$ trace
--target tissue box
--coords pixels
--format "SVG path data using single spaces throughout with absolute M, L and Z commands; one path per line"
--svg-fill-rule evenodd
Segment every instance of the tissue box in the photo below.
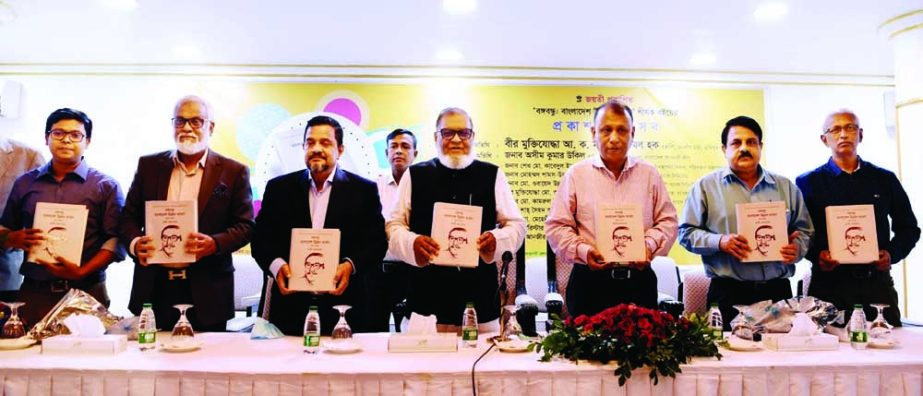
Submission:
M 762 341 L 764 345 L 770 349 L 777 351 L 815 351 L 838 350 L 839 346 L 839 341 L 838 337 L 828 334 L 817 334 L 810 336 L 794 336 L 786 334 L 771 334 L 763 334 Z
M 94 337 L 83 337 L 68 335 L 60 335 L 47 338 L 42 341 L 42 353 L 67 354 L 115 354 L 124 351 L 127 346 L 127 336 L 123 334 L 111 334 Z
M 452 333 L 438 333 L 436 334 L 423 335 L 405 334 L 391 334 L 388 340 L 388 352 L 453 352 L 457 351 L 458 345 L 458 339 L 456 334 Z

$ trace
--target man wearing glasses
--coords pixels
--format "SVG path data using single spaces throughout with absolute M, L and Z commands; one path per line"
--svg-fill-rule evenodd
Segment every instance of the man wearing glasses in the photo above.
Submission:
M 705 175 L 694 183 L 686 199 L 679 229 L 679 243 L 692 253 L 701 255 L 706 274 L 711 280 L 707 296 L 708 305 L 717 303 L 722 314 L 725 330 L 730 330 L 730 323 L 737 313 L 733 305 L 747 305 L 766 300 L 778 301 L 793 297 L 789 279 L 795 272 L 795 263 L 803 258 L 813 234 L 813 226 L 800 191 L 789 179 L 766 170 L 760 165 L 763 132 L 759 124 L 751 117 L 739 116 L 727 121 L 721 133 L 721 144 L 728 166 Z M 788 240 L 780 249 L 783 261 L 741 262 L 756 252 L 751 251 L 748 238 L 753 237 L 740 234 L 737 229 L 736 203 L 780 201 L 785 203 Z
M 396 203 L 387 223 L 390 251 L 403 261 L 411 265 L 411 284 L 407 300 L 408 308 L 413 312 L 424 315 L 436 315 L 438 331 L 453 332 L 459 330 L 466 302 L 474 302 L 483 331 L 497 331 L 499 314 L 498 271 L 496 264 L 504 252 L 516 252 L 523 242 L 527 225 L 513 197 L 504 173 L 495 165 L 475 159 L 474 141 L 476 136 L 471 118 L 462 108 L 446 108 L 438 114 L 434 136 L 438 157 L 412 166 L 404 174 L 399 184 Z M 442 202 L 477 206 L 483 208 L 480 234 L 476 242 L 480 257 L 479 266 L 470 269 L 430 265 L 442 247 L 430 236 L 433 218 L 433 207 L 436 202 Z
M 158 325 L 162 328 L 171 328 L 179 318 L 179 312 L 172 306 L 176 304 L 191 304 L 195 307 L 187 315 L 194 328 L 200 331 L 224 331 L 227 320 L 233 317 L 234 305 L 233 267 L 231 254 L 249 242 L 253 228 L 253 210 L 248 167 L 223 156 L 208 147 L 215 126 L 213 109 L 203 98 L 188 95 L 180 99 L 175 106 L 172 121 L 176 149 L 141 157 L 128 195 L 119 233 L 136 262 L 129 306 L 132 313 L 139 314 L 144 303 L 152 303 Z M 185 243 L 180 247 L 198 259 L 191 263 L 148 265 L 147 260 L 152 257 L 156 248 L 150 235 L 157 235 L 158 230 L 145 230 L 145 201 L 196 201 L 198 211 L 198 231 L 184 236 Z
M 812 264 L 812 276 L 808 294 L 832 303 L 849 314 L 852 304 L 864 304 L 868 317 L 874 317 L 876 310 L 869 305 L 877 303 L 890 305 L 884 311 L 884 318 L 893 326 L 901 326 L 898 298 L 890 272 L 891 264 L 903 260 L 911 251 L 920 237 L 920 230 L 906 193 L 895 174 L 860 158 L 857 148 L 864 138 L 858 117 L 853 112 L 844 109 L 833 112 L 825 118 L 820 139 L 830 150 L 831 156 L 825 164 L 798 177 L 796 183 L 803 193 L 807 207 L 817 231 L 816 238 L 805 256 Z M 843 265 L 832 259 L 829 250 L 825 207 L 835 205 L 855 205 L 870 204 L 874 206 L 879 252 L 879 259 L 867 264 Z M 850 231 L 845 236 L 852 245 Z
M 64 108 L 53 111 L 46 120 L 45 139 L 53 159 L 49 162 L 20 176 L 14 184 L 0 222 L 0 235 L 5 234 L 5 241 L 0 247 L 27 250 L 51 237 L 33 228 L 33 217 L 37 202 L 83 205 L 88 211 L 86 231 L 82 238 L 83 244 L 81 262 L 75 263 L 57 255 L 55 262 L 24 262 L 20 270 L 24 278 L 17 299 L 28 303 L 18 310 L 27 326 L 35 325 L 71 288 L 83 289 L 107 307 L 109 300 L 105 284 L 105 271 L 109 263 L 124 260 L 124 250 L 118 240 L 118 223 L 124 200 L 120 186 L 114 179 L 89 166 L 83 155 L 91 143 L 93 123 L 86 114 L 78 110 Z
M 583 160 L 570 167 L 560 183 L 545 223 L 549 244 L 559 259 L 558 265 L 572 264 L 566 294 L 567 309 L 570 315 L 592 315 L 619 303 L 631 303 L 650 308 L 657 308 L 657 277 L 648 265 L 654 256 L 667 254 L 676 238 L 677 226 L 677 215 L 662 178 L 654 166 L 643 160 L 628 155 L 635 132 L 631 108 L 613 99 L 595 110 L 591 132 L 598 155 Z M 611 235 L 596 235 L 596 208 L 603 204 L 636 205 L 641 207 L 647 258 L 641 262 L 605 262 L 600 250 L 608 246 L 607 237 L 611 237 L 614 249 L 621 254 L 626 243 L 630 238 L 624 227 L 613 229 Z

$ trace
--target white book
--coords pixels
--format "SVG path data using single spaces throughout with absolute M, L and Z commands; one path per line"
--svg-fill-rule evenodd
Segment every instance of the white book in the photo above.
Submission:
M 186 253 L 185 244 L 190 234 L 198 231 L 197 203 L 193 201 L 146 201 L 145 206 L 145 234 L 152 238 L 155 248 L 153 256 L 149 259 L 147 263 L 191 263 L 196 261 L 195 254 Z
M 596 229 L 596 247 L 603 256 L 606 263 L 647 262 L 647 257 L 641 207 L 634 205 L 599 205 L 596 209 L 595 219 Z
M 37 202 L 33 223 L 33 228 L 41 229 L 45 240 L 30 249 L 27 261 L 32 262 L 44 261 L 49 262 L 57 262 L 55 256 L 60 256 L 77 265 L 81 265 L 81 259 L 85 236 L 88 214 L 87 208 L 83 205 L 59 204 L 53 203 Z
M 877 260 L 879 252 L 875 214 L 873 205 L 847 205 L 845 206 L 829 206 L 825 208 L 828 244 L 831 258 L 843 264 L 868 264 Z
M 340 229 L 322 229 L 297 228 L 292 229 L 289 262 L 292 275 L 288 286 L 291 290 L 320 292 L 336 290 L 334 279 L 340 256 Z
M 483 207 L 437 202 L 434 206 L 431 233 L 432 237 L 440 246 L 439 255 L 431 262 L 438 265 L 464 267 L 472 268 L 478 266 L 479 256 L 477 248 L 477 240 L 480 234 Z
M 784 201 L 771 201 L 740 204 L 736 204 L 737 233 L 745 237 L 751 250 L 747 258 L 740 261 L 749 262 L 783 261 L 781 248 L 788 244 L 786 208 Z

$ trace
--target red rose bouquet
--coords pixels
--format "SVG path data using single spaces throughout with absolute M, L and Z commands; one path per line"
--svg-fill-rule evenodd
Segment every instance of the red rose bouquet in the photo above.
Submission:
M 681 372 L 680 364 L 688 363 L 693 356 L 721 358 L 705 319 L 693 315 L 688 318 L 675 319 L 670 314 L 629 304 L 623 304 L 607 309 L 593 316 L 582 315 L 562 321 L 558 318 L 553 318 L 553 324 L 547 336 L 532 345 L 536 352 L 543 352 L 542 361 L 549 361 L 554 355 L 574 361 L 581 359 L 603 362 L 617 361 L 618 366 L 613 373 L 619 377 L 619 384 L 623 385 L 631 375 L 632 370 L 646 366 L 650 368 L 650 378 L 657 384 L 660 375 L 674 377 L 676 373 Z

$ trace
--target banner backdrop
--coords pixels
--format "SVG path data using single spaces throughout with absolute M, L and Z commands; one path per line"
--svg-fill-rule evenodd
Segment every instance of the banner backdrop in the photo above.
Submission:
M 251 166 L 254 197 L 258 205 L 267 179 L 305 167 L 301 142 L 305 122 L 314 115 L 323 114 L 337 118 L 345 127 L 343 167 L 373 179 L 389 170 L 385 154 L 385 136 L 395 128 L 409 129 L 418 136 L 418 162 L 434 157 L 435 118 L 439 110 L 448 106 L 464 107 L 473 117 L 478 158 L 500 165 L 508 177 L 514 197 L 528 222 L 527 256 L 545 255 L 544 221 L 562 175 L 570 165 L 589 155 L 597 155 L 591 136 L 593 110 L 610 98 L 619 98 L 634 110 L 636 133 L 630 154 L 646 159 L 657 167 L 664 178 L 674 204 L 680 213 L 690 185 L 701 176 L 726 164 L 720 145 L 720 132 L 726 120 L 738 115 L 748 115 L 763 124 L 763 90 L 742 89 L 662 88 L 494 85 L 476 84 L 460 80 L 433 80 L 415 84 L 241 83 L 203 83 L 202 92 L 213 100 L 218 113 L 212 144 L 214 148 Z M 676 244 L 670 254 L 679 264 L 700 263 L 700 259 Z

